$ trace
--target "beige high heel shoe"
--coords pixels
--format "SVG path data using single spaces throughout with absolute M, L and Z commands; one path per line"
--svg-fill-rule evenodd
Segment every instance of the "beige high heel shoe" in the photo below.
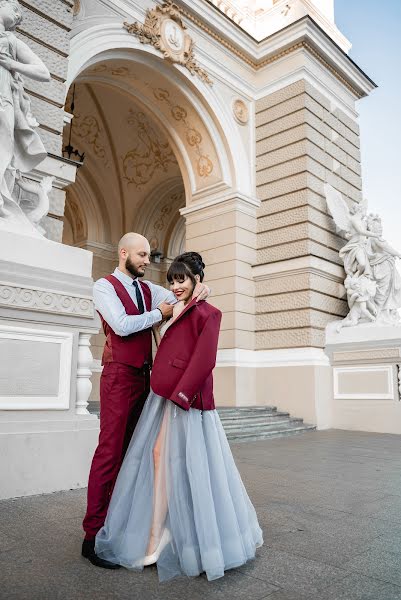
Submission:
M 171 540 L 171 533 L 166 527 L 164 530 L 158 546 L 154 553 L 144 557 L 143 562 L 143 566 L 148 566 L 156 563 L 162 551 L 165 547 Z

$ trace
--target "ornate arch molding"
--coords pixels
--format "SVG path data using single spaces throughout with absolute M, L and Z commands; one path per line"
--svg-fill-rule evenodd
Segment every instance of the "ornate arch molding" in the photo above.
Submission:
M 144 48 L 135 37 L 126 33 L 120 24 L 112 23 L 90 27 L 74 36 L 71 42 L 71 48 L 68 80 L 69 84 L 77 78 L 94 77 L 93 69 L 106 61 L 120 61 L 124 61 L 133 69 L 148 69 L 152 81 L 161 81 L 163 85 L 158 86 L 173 91 L 173 96 L 177 94 L 185 100 L 185 107 L 201 121 L 205 133 L 205 137 L 213 148 L 221 171 L 211 185 L 201 185 L 196 180 L 196 173 L 191 173 L 190 162 L 185 155 L 188 142 L 182 134 L 180 145 L 177 139 L 177 121 L 170 117 L 166 119 L 167 111 L 172 109 L 165 100 L 152 99 L 152 113 L 157 108 L 159 117 L 172 141 L 172 146 L 177 153 L 178 163 L 189 173 L 183 175 L 186 184 L 187 200 L 231 189 L 242 189 L 244 193 L 252 193 L 251 183 L 244 173 L 243 165 L 246 158 L 240 136 L 232 121 L 231 115 L 216 93 L 202 82 L 179 70 L 168 65 L 158 57 L 156 51 L 150 46 Z M 139 88 L 138 81 L 132 81 L 127 85 L 117 67 L 113 75 L 108 73 L 109 81 L 123 85 L 129 93 L 142 94 L 142 98 L 149 105 L 150 94 Z M 180 124 L 185 131 L 185 124 L 181 120 Z M 176 131 L 176 137 L 171 135 Z
M 170 257 L 169 251 L 171 235 L 176 225 L 182 218 L 180 214 L 180 208 L 185 207 L 185 192 L 183 182 L 181 178 L 173 178 L 161 184 L 154 189 L 152 193 L 143 203 L 138 211 L 138 215 L 132 225 L 132 230 L 137 231 L 144 235 L 149 240 L 152 250 L 158 250 L 162 252 L 165 257 Z M 184 237 L 185 235 L 185 223 L 184 225 Z
M 74 243 L 85 241 L 92 241 L 102 243 L 113 243 L 109 214 L 107 208 L 103 205 L 102 196 L 90 172 L 86 172 L 85 176 L 78 177 L 75 183 L 69 187 L 67 191 L 66 210 L 67 217 L 74 231 L 73 223 L 75 218 L 75 212 L 79 218 L 85 225 L 83 231 L 83 237 L 74 239 Z M 71 212 L 67 213 L 68 209 Z
M 186 247 L 186 224 L 185 219 L 181 214 L 174 224 L 168 236 L 168 243 L 167 250 L 165 255 L 168 260 L 171 260 L 177 256 L 185 251 Z
M 72 235 L 72 245 L 78 245 L 87 240 L 88 235 L 87 220 L 81 208 L 79 200 L 73 188 L 71 188 L 67 193 L 64 214 L 64 218 L 69 224 Z

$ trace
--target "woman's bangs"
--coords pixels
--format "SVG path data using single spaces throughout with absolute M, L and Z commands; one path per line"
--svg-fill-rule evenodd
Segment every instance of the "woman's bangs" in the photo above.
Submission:
M 167 273 L 167 280 L 171 285 L 174 281 L 178 281 L 180 283 L 184 282 L 185 279 L 190 276 L 188 269 L 184 263 L 180 262 L 173 262 L 170 266 Z

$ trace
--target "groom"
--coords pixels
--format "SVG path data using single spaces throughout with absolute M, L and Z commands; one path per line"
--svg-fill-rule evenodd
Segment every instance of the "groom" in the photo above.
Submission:
M 106 340 L 102 360 L 103 368 L 100 384 L 100 430 L 99 441 L 92 462 L 88 484 L 87 512 L 83 522 L 85 537 L 82 547 L 82 555 L 95 565 L 106 569 L 115 569 L 119 566 L 99 558 L 95 552 L 95 536 L 104 523 L 113 488 L 127 448 L 149 392 L 149 373 L 152 361 L 152 326 L 172 316 L 173 308 L 176 299 L 173 293 L 158 285 L 140 281 L 150 261 L 150 247 L 147 239 L 136 233 L 126 233 L 118 244 L 119 263 L 113 274 L 98 280 L 93 288 L 94 304 L 101 318 Z M 211 291 L 200 283 L 193 294 L 200 300 L 205 299 Z

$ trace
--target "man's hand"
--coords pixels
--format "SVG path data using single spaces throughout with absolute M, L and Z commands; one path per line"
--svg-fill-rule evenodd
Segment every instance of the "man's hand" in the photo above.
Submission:
M 197 283 L 194 290 L 192 297 L 192 299 L 196 298 L 197 301 L 206 300 L 210 295 L 211 291 L 209 287 L 204 284 L 200 283 Z
M 161 312 L 163 316 L 163 320 L 170 318 L 173 314 L 173 307 L 174 305 L 167 302 L 162 302 L 158 307 L 158 308 Z

